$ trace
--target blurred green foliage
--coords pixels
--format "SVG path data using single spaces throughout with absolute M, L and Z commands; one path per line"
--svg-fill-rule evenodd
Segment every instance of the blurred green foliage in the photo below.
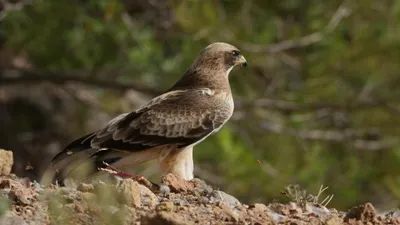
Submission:
M 0 217 L 2 217 L 5 213 L 5 212 L 11 208 L 10 206 L 10 202 L 9 199 L 8 199 L 4 196 L 0 196 Z
M 239 47 L 249 63 L 249 69 L 233 71 L 230 78 L 237 103 L 234 117 L 220 132 L 195 148 L 196 174 L 246 202 L 265 201 L 281 198 L 280 191 L 290 184 L 297 183 L 309 190 L 317 191 L 321 184 L 330 187 L 329 192 L 335 195 L 330 206 L 342 208 L 368 201 L 380 204 L 398 205 L 400 201 L 400 147 L 399 138 L 400 116 L 400 1 L 374 1 L 370 0 L 352 1 L 304 1 L 298 0 L 266 1 L 260 0 L 236 1 L 144 1 L 94 0 L 52 1 L 39 1 L 7 14 L 1 23 L 1 35 L 6 41 L 3 47 L 27 58 L 33 68 L 48 71 L 75 73 L 85 78 L 110 80 L 123 83 L 137 83 L 160 91 L 168 89 L 183 73 L 202 48 L 215 41 L 228 42 Z M 96 88 L 96 95 L 101 101 L 101 108 L 113 116 L 128 109 L 118 100 L 123 95 Z M 74 128 L 53 128 L 61 130 L 77 130 L 67 134 L 72 140 L 90 129 L 85 124 L 69 122 Z M 77 108 L 73 118 L 77 121 L 85 121 L 94 114 L 85 112 L 92 106 L 86 105 L 83 109 Z M 286 40 L 294 40 L 289 48 L 282 47 Z M 312 37 L 320 38 L 313 42 Z

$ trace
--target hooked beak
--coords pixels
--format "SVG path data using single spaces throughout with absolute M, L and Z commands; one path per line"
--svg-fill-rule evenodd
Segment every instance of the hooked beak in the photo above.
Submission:
M 243 57 L 245 56 L 240 55 L 240 56 L 237 60 L 235 64 L 237 65 L 241 65 L 241 67 L 247 67 L 247 62 L 245 58 Z

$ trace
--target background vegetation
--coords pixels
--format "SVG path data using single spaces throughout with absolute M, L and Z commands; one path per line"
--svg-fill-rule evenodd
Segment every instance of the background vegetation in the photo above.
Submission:
M 71 140 L 100 127 L 117 114 L 134 109 L 168 88 L 180 77 L 202 48 L 215 41 L 232 43 L 241 49 L 250 64 L 248 69 L 233 71 L 230 78 L 235 98 L 236 109 L 233 118 L 220 132 L 195 148 L 195 174 L 199 177 L 246 202 L 268 202 L 282 197 L 280 191 L 290 184 L 298 184 L 307 189 L 316 192 L 321 184 L 331 187 L 329 191 L 335 195 L 330 205 L 341 209 L 367 201 L 386 207 L 399 206 L 400 198 L 400 73 L 400 1 L 381 0 L 341 1 L 337 0 L 317 1 L 288 0 L 276 1 L 253 0 L 239 1 L 91 0 L 76 0 L 40 1 L 19 0 L 7 2 L 1 0 L 0 27 L 0 126 L 3 133 L 0 137 L 0 147 L 13 150 L 17 163 L 13 170 L 18 174 L 37 179 L 55 154 Z M 149 166 L 140 172 L 146 175 L 153 174 L 155 166 Z

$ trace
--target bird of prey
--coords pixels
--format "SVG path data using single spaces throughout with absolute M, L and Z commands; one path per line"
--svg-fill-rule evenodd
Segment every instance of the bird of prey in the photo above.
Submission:
M 135 111 L 119 115 L 113 119 L 101 129 L 86 135 L 72 142 L 62 151 L 53 158 L 50 168 L 53 172 L 51 180 L 56 179 L 59 183 L 74 173 L 81 164 L 86 164 L 84 178 L 89 177 L 108 165 L 121 169 L 137 165 L 157 158 L 162 174 L 172 173 L 181 178 L 187 180 L 193 179 L 193 147 L 213 133 L 217 132 L 231 117 L 234 109 L 234 104 L 229 83 L 228 76 L 232 69 L 237 65 L 246 66 L 247 62 L 238 49 L 230 44 L 218 42 L 210 45 L 203 49 L 198 56 L 175 85 L 164 93 L 156 97 Z

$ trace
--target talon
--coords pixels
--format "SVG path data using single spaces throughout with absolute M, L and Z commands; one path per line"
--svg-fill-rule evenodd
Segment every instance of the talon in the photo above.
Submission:
M 138 181 L 143 181 L 146 179 L 142 176 L 137 176 L 135 179 Z
M 118 171 L 116 175 L 122 178 L 130 178 L 134 179 L 135 177 L 135 175 L 132 175 L 132 174 L 120 171 Z
M 121 171 L 114 167 L 110 165 L 105 162 L 103 162 L 104 164 L 107 168 L 100 168 L 98 169 L 107 172 L 112 175 L 115 176 L 119 177 L 123 179 L 128 179 L 128 178 L 132 179 L 145 186 L 152 190 L 158 190 L 159 188 L 160 187 L 156 184 L 152 182 L 147 180 L 144 176 L 139 175 L 135 175 Z

